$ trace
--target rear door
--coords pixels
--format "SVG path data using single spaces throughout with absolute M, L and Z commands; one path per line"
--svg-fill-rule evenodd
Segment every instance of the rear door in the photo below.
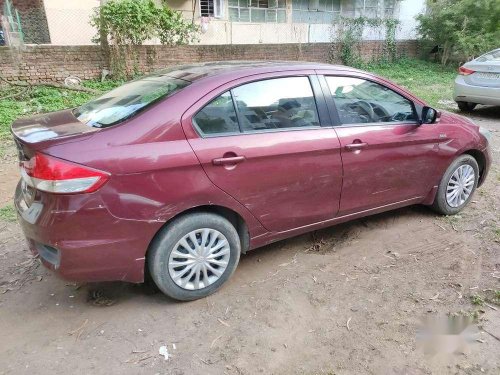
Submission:
M 438 134 L 433 124 L 418 126 L 413 102 L 391 88 L 371 80 L 355 76 L 325 75 L 321 79 L 330 108 L 339 125 L 335 129 L 340 139 L 343 163 L 343 180 L 342 197 L 339 215 L 345 215 L 401 202 L 422 199 L 428 194 L 436 182 L 436 168 L 438 157 Z
M 188 139 L 207 174 L 214 184 L 242 203 L 270 231 L 284 231 L 333 218 L 338 213 L 342 176 L 339 140 L 332 129 L 321 89 L 314 72 L 283 73 L 254 76 L 223 86 L 197 103 L 183 116 L 182 123 Z

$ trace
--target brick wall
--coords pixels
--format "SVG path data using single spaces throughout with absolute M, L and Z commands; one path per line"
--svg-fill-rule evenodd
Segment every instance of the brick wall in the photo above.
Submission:
M 9 80 L 23 80 L 32 82 L 51 81 L 61 81 L 69 75 L 74 75 L 84 79 L 100 78 L 102 68 L 107 68 L 108 63 L 99 46 L 28 46 L 21 50 L 5 47 L 0 47 L 0 75 Z M 178 46 L 174 47 L 160 46 L 141 46 L 138 50 L 138 67 L 140 71 L 145 73 L 169 66 L 198 62 L 225 60 L 278 60 L 328 62 L 329 51 L 332 46 L 328 43 L 316 43 L 312 44 L 281 44 L 271 45 L 267 44 L 249 45 L 220 45 Z M 382 42 L 373 41 L 363 42 L 361 53 L 367 60 L 381 55 L 383 48 Z M 398 53 L 413 57 L 417 56 L 417 41 L 400 41 L 398 45 Z

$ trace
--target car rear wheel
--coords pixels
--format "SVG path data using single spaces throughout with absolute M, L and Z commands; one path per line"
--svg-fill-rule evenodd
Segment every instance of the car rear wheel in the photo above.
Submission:
M 457 104 L 460 110 L 464 112 L 470 112 L 474 110 L 477 105 L 476 103 L 458 101 Z
M 439 185 L 437 193 L 434 202 L 432 206 L 434 210 L 441 214 L 450 215 L 460 212 L 470 201 L 477 186 L 479 177 L 479 168 L 476 160 L 471 155 L 462 155 L 453 161 L 446 171 Z
M 218 215 L 211 213 L 195 213 L 180 217 L 171 222 L 160 231 L 152 242 L 148 255 L 148 265 L 151 276 L 155 283 L 161 291 L 172 298 L 183 301 L 193 300 L 205 297 L 217 291 L 232 275 L 239 261 L 241 245 L 237 231 L 229 221 Z

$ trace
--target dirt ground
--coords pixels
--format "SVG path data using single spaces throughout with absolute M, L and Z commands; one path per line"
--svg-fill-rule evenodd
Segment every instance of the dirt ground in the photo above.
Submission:
M 118 283 L 76 285 L 61 280 L 47 271 L 30 256 L 17 223 L 0 221 L 0 374 L 310 374 L 500 374 L 500 307 L 490 300 L 491 293 L 500 288 L 500 112 L 498 108 L 479 108 L 472 116 L 476 122 L 494 132 L 493 147 L 495 160 L 487 182 L 476 194 L 468 208 L 456 217 L 439 217 L 424 207 L 412 207 L 355 221 L 267 246 L 243 256 L 235 274 L 228 284 L 212 297 L 188 303 L 177 303 L 143 286 Z M 425 355 L 418 345 L 417 329 L 422 318 L 447 315 L 479 316 L 478 329 L 467 347 L 454 354 Z M 0 207 L 11 199 L 18 175 L 13 148 L 0 164 Z M 171 356 L 167 361 L 159 355 L 160 346 L 166 346 Z

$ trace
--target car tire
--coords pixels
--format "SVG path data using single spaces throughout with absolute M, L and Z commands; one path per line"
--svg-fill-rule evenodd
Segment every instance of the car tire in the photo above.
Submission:
M 453 161 L 444 174 L 440 182 L 432 207 L 437 212 L 444 215 L 452 215 L 461 211 L 470 201 L 478 185 L 479 169 L 477 162 L 471 155 L 461 155 Z M 465 185 L 468 188 L 465 190 L 460 187 Z M 454 194 L 458 189 L 458 194 Z M 473 177 L 470 176 L 473 171 Z M 463 195 L 460 191 L 464 192 Z
M 462 101 L 458 101 L 456 102 L 460 110 L 464 112 L 470 112 L 474 110 L 477 105 L 476 103 L 466 102 Z
M 226 219 L 216 214 L 205 212 L 201 212 L 181 216 L 165 226 L 155 237 L 150 246 L 147 259 L 150 273 L 155 283 L 162 292 L 171 298 L 182 301 L 189 301 L 205 297 L 215 292 L 231 277 L 239 262 L 241 247 L 239 236 L 234 226 Z

